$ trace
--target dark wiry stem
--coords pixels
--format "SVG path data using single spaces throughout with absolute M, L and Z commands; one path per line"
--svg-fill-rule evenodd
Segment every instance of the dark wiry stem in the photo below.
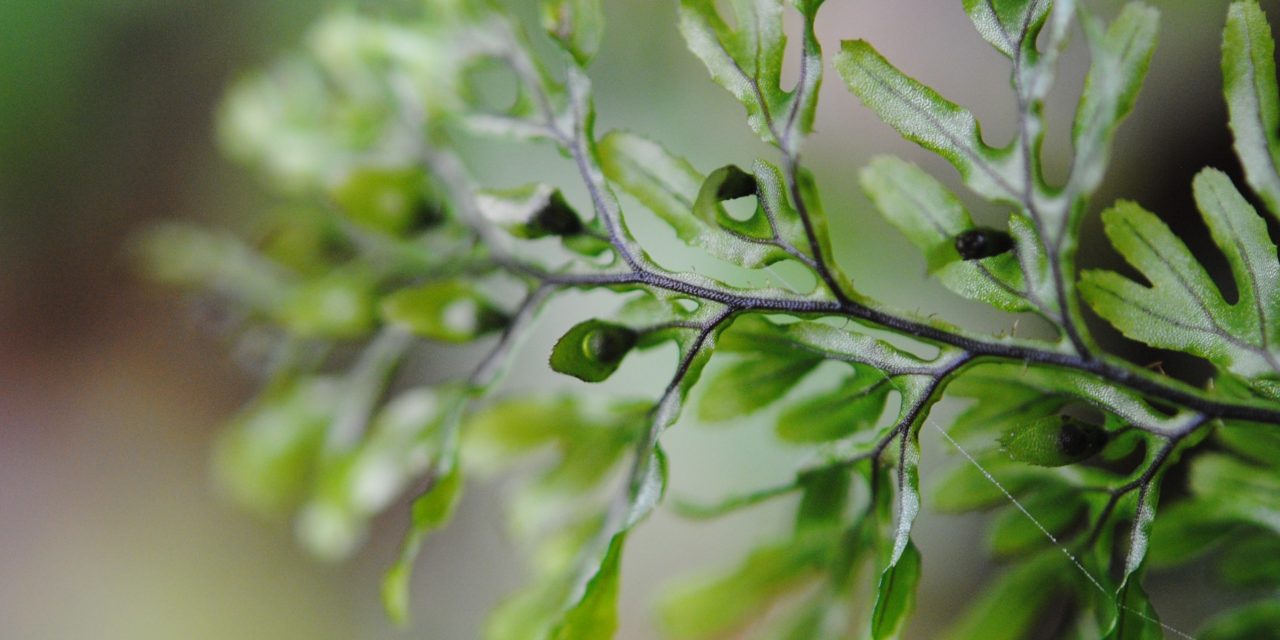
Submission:
M 853 299 L 841 289 L 835 277 L 830 256 L 823 255 L 811 212 L 800 187 L 798 161 L 789 143 L 783 151 L 788 189 L 802 219 L 818 273 L 836 300 L 804 296 L 762 296 L 748 291 L 729 288 L 707 280 L 663 271 L 638 253 L 624 228 L 606 182 L 591 149 L 590 117 L 583 78 L 571 84 L 570 109 L 572 124 L 568 133 L 559 128 L 549 100 L 540 101 L 544 120 L 572 158 L 589 193 L 594 211 L 605 227 L 609 242 L 622 260 L 625 270 L 609 273 L 549 273 L 509 258 L 504 260 L 510 269 L 546 284 L 569 287 L 642 286 L 675 292 L 692 298 L 723 305 L 727 312 L 785 312 L 802 315 L 841 316 L 866 322 L 891 331 L 964 351 L 966 359 L 993 359 L 1044 365 L 1087 373 L 1150 398 L 1167 401 L 1210 416 L 1280 424 L 1280 411 L 1259 403 L 1219 399 L 1202 390 L 1162 376 L 1157 376 L 1118 359 L 1092 356 L 1078 336 L 1073 337 L 1074 352 L 1067 352 L 1028 341 L 999 340 L 981 337 L 883 310 Z M 538 94 L 546 91 L 530 65 L 515 65 L 525 85 Z M 1064 321 L 1070 310 L 1064 306 Z M 1060 296 L 1066 289 L 1058 285 Z M 1070 333 L 1068 321 L 1063 328 Z
M 1120 500 L 1129 493 L 1136 489 L 1140 490 L 1136 512 L 1140 512 L 1145 502 L 1152 481 L 1182 439 L 1193 430 L 1208 421 L 1208 417 L 1200 416 L 1183 433 L 1166 439 L 1165 443 L 1138 477 L 1124 484 L 1107 490 L 1110 495 L 1108 501 L 1103 507 L 1089 536 L 1085 543 L 1086 548 L 1092 546 L 1100 535 L 1107 521 Z

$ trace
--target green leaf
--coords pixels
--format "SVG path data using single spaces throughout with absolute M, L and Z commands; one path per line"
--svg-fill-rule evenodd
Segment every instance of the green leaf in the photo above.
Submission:
M 628 531 L 648 516 L 662 500 L 665 495 L 668 477 L 667 457 L 661 447 L 655 444 L 645 461 L 633 475 L 628 493 L 628 507 L 623 529 Z
M 871 637 L 876 640 L 900 637 L 911 611 L 914 607 L 916 590 L 921 574 L 921 565 L 920 554 L 913 543 L 908 542 L 899 556 L 880 576 L 871 621 Z
M 989 545 L 993 553 L 999 556 L 1006 556 L 1020 554 L 1052 544 L 1041 529 L 1041 525 L 1060 540 L 1066 539 L 1062 535 L 1080 522 L 1085 513 L 1086 505 L 1075 490 L 1058 487 L 1045 490 L 1024 501 L 1023 505 L 1035 518 L 1040 527 L 1016 507 L 1005 508 L 993 522 L 989 534 Z
M 621 533 L 612 539 L 598 569 L 586 585 L 584 594 L 564 615 L 548 637 L 552 640 L 589 640 L 612 637 L 617 626 L 617 600 L 619 588 L 621 554 L 626 535 Z
M 696 308 L 689 304 L 691 299 L 680 294 L 666 291 L 641 289 L 636 296 L 620 307 L 614 317 L 618 323 L 633 328 L 639 332 L 636 348 L 646 349 L 672 342 L 683 346 L 698 332 L 694 327 L 712 318 L 711 306 L 700 303 Z
M 1068 399 L 1059 395 L 1045 394 L 1042 390 L 1019 384 L 1013 384 L 1006 378 L 967 372 L 951 382 L 946 389 L 946 394 L 977 399 L 971 406 L 958 415 L 947 432 L 956 440 L 961 441 L 979 436 L 1006 432 L 1033 419 L 1053 413 L 1067 403 Z
M 1232 609 L 1209 620 L 1195 636 L 1201 640 L 1274 640 L 1280 627 L 1280 603 L 1273 598 L 1259 601 Z
M 779 400 L 823 360 L 819 357 L 800 351 L 784 355 L 770 355 L 748 356 L 723 369 L 707 383 L 698 415 L 700 419 L 710 422 L 724 421 L 750 414 Z
M 366 335 L 375 327 L 376 318 L 374 282 L 366 275 L 354 272 L 334 272 L 314 280 L 298 285 L 281 301 L 274 314 L 279 323 L 297 335 L 312 338 L 355 339 Z
M 803 167 L 799 167 L 794 176 L 800 199 L 806 206 L 812 234 L 820 251 L 825 256 L 833 256 L 827 216 L 821 203 L 820 195 L 815 176 Z M 756 162 L 756 173 L 766 205 L 774 200 L 771 193 L 782 189 L 771 185 L 779 182 L 778 171 L 766 163 Z M 790 239 L 803 252 L 812 256 L 807 240 L 802 241 L 798 238 L 805 232 L 798 213 L 796 216 L 781 216 L 782 236 Z M 836 262 L 828 258 L 828 271 L 842 288 L 853 295 L 855 299 L 859 297 L 849 279 Z M 762 167 L 769 167 L 770 171 L 765 171 Z M 789 223 L 792 230 L 786 229 Z
M 274 209 L 261 218 L 256 225 L 253 234 L 262 255 L 292 272 L 307 278 L 318 277 L 350 259 L 356 251 L 350 232 L 342 227 L 337 217 L 317 207 L 307 206 L 286 206 Z
M 542 0 L 542 25 L 549 35 L 571 54 L 579 66 L 586 67 L 599 49 L 604 29 L 604 20 L 602 0 Z
M 533 239 L 548 236 L 576 236 L 583 232 L 584 226 L 578 215 L 568 204 L 559 190 L 544 184 L 532 184 L 513 189 L 480 191 L 476 195 L 476 206 L 485 218 L 518 238 Z
M 694 244 L 708 229 L 705 223 L 692 215 L 692 208 L 705 178 L 685 160 L 673 155 L 658 143 L 632 133 L 621 131 L 611 131 L 598 141 L 597 146 L 600 157 L 601 168 L 608 180 L 639 201 L 675 230 L 680 240 Z
M 468 467 L 482 473 L 490 473 L 511 466 L 521 458 L 550 449 L 554 453 L 529 484 L 523 486 L 513 502 L 512 519 L 518 533 L 537 533 L 547 523 L 579 507 L 584 496 L 603 484 L 647 427 L 650 404 L 646 402 L 614 402 L 601 406 L 588 407 L 575 396 L 519 396 L 504 399 L 471 415 L 464 426 L 462 447 L 463 459 Z
M 425 228 L 441 222 L 444 215 L 438 204 L 431 201 L 426 177 L 420 169 L 394 169 L 360 168 L 352 171 L 331 191 L 330 196 L 348 218 L 357 224 L 370 229 L 393 235 L 402 235 L 412 230 Z
M 763 213 L 776 234 L 776 238 L 790 244 L 793 249 L 809 257 L 814 258 L 809 236 L 811 230 L 822 255 L 828 259 L 832 254 L 826 215 L 822 208 L 818 191 L 813 175 L 802 167 L 796 168 L 795 179 L 801 198 L 805 205 L 809 223 L 808 228 L 788 197 L 790 192 L 787 182 L 779 168 L 765 160 L 757 159 L 753 165 L 753 172 L 757 185 L 757 197 Z M 833 273 L 839 277 L 843 277 L 837 269 Z
M 882 156 L 874 159 L 860 174 L 860 181 L 863 189 L 888 221 L 907 237 L 927 257 L 929 270 L 950 290 L 967 298 L 982 301 L 1009 312 L 1033 311 L 1035 307 L 1025 299 L 1023 277 L 1016 255 L 1008 252 L 980 260 L 963 260 L 956 251 L 955 240 L 957 235 L 974 228 L 973 222 L 960 200 L 935 179 L 911 163 L 895 158 Z
M 1280 379 L 1271 376 L 1253 379 L 1246 379 L 1227 371 L 1219 370 L 1216 376 L 1208 383 L 1210 388 L 1220 392 L 1230 398 L 1245 400 L 1264 400 L 1273 401 L 1280 400 Z
M 871 621 L 871 634 L 874 639 L 898 638 L 914 605 L 916 587 L 920 576 L 920 554 L 909 537 L 921 504 L 919 489 L 919 463 L 920 459 L 919 426 L 930 408 L 925 405 L 937 400 L 932 394 L 936 384 L 930 376 L 904 376 L 897 384 L 903 398 L 897 423 L 903 425 L 901 454 L 897 462 L 896 523 L 887 556 L 887 565 L 880 576 Z
M 139 238 L 135 246 L 143 267 L 149 276 L 162 283 L 179 287 L 207 289 L 261 312 L 272 311 L 288 296 L 290 282 L 283 269 L 255 251 L 230 233 L 206 230 L 192 225 L 177 223 L 163 223 L 150 228 Z
M 1065 596 L 1070 583 L 1064 578 L 1064 570 L 1072 569 L 1056 548 L 1042 552 L 1031 558 L 1014 565 L 988 586 L 982 595 L 942 637 L 948 640 L 1022 640 L 1029 637 L 1036 623 L 1042 618 L 1044 610 L 1057 599 Z
M 780 89 L 781 71 L 786 41 L 782 17 L 783 3 L 779 0 L 730 0 L 736 19 L 736 28 L 731 28 L 720 15 L 713 0 L 680 0 L 680 29 L 690 50 L 703 61 L 714 80 L 732 93 L 747 109 L 749 126 L 766 142 L 779 143 L 780 134 L 777 119 L 786 107 L 787 94 Z
M 1214 431 L 1215 438 L 1221 444 L 1241 456 L 1261 464 L 1274 466 L 1280 464 L 1280 432 L 1269 426 L 1255 423 L 1233 422 L 1226 422 Z
M 490 638 L 584 638 L 609 637 L 616 622 L 617 571 L 622 545 L 629 530 L 652 510 L 662 496 L 666 485 L 666 462 L 656 445 L 633 471 L 624 501 L 615 501 L 608 518 L 596 518 L 560 535 L 554 549 L 539 552 L 540 559 L 546 561 L 534 586 L 502 605 L 491 619 L 487 634 Z M 502 451 L 530 453 L 553 441 L 559 454 L 556 462 L 537 481 L 528 493 L 545 509 L 547 500 L 559 498 L 560 519 L 567 513 L 581 513 L 585 493 L 598 487 L 626 452 L 646 443 L 636 441 L 646 432 L 652 420 L 649 403 L 627 403 L 588 412 L 571 396 L 558 399 L 536 398 L 510 400 L 479 413 L 468 425 L 464 451 L 472 461 L 477 444 L 492 457 L 502 458 Z M 520 530 L 534 531 L 528 514 L 515 514 Z M 521 496 L 516 507 L 529 502 L 526 496 Z
M 1091 57 L 1091 63 L 1073 125 L 1073 141 L 1075 152 L 1070 181 L 1075 193 L 1083 197 L 1093 193 L 1105 175 L 1108 148 L 1118 125 L 1131 110 L 1146 74 L 1157 37 L 1159 15 L 1157 9 L 1132 1 L 1125 6 L 1120 15 L 1105 29 L 1096 19 L 1086 18 L 1082 22 Z M 1050 238 L 1056 242 L 1061 238 Z
M 1149 442 L 1143 464 L 1145 468 L 1155 468 L 1153 475 L 1146 479 L 1135 499 L 1136 509 L 1131 526 L 1127 552 L 1123 566 L 1122 581 L 1117 596 L 1117 617 L 1113 634 L 1107 637 L 1122 638 L 1164 638 L 1163 628 L 1140 583 L 1150 545 L 1153 526 L 1156 519 L 1156 510 L 1161 494 L 1161 484 L 1167 471 L 1178 463 L 1183 451 L 1199 444 L 1208 434 L 1207 430 L 1202 429 L 1173 444 L 1173 448 L 1164 460 L 1160 460 L 1160 451 Z
M 1104 448 L 1108 440 L 1108 434 L 1099 427 L 1083 423 L 1063 415 L 1051 415 L 1038 417 L 1026 423 L 1018 425 L 1003 435 L 1000 440 L 1002 450 L 1013 460 L 1039 466 L 1054 467 L 1076 463 L 1097 454 Z
M 651 423 L 651 404 L 646 402 L 619 402 L 597 407 L 585 407 L 577 398 L 562 396 L 558 398 L 513 398 L 480 412 L 464 432 L 464 452 L 467 463 L 484 472 L 510 465 L 523 456 L 549 448 L 554 455 L 516 495 L 511 516 L 514 532 L 533 537 L 545 531 L 547 525 L 563 519 L 566 513 L 580 513 L 584 499 L 608 481 L 628 452 L 635 448 Z M 656 502 L 665 486 L 665 462 L 650 454 L 650 460 L 632 472 L 639 473 L 633 486 L 628 486 L 628 509 L 625 517 L 640 519 Z
M 825 359 L 853 360 L 888 373 L 916 371 L 928 366 L 927 362 L 881 339 L 818 322 L 804 321 L 785 324 L 775 323 L 760 315 L 746 315 L 736 319 L 721 338 L 719 347 L 726 351 L 764 352 L 781 354 L 801 350 L 818 355 Z M 946 354 L 940 354 L 937 358 L 944 358 Z
M 221 136 L 230 153 L 265 169 L 276 184 L 293 193 L 307 193 L 330 186 L 329 181 L 356 165 L 368 165 L 370 158 L 407 167 L 417 161 L 401 142 L 406 133 L 391 94 L 411 96 L 421 126 L 432 127 L 442 118 L 464 109 L 461 73 L 479 58 L 495 55 L 500 21 L 463 19 L 487 11 L 476 6 L 483 3 L 433 3 L 430 20 L 407 24 L 360 15 L 350 10 L 333 11 L 316 24 L 307 35 L 308 50 L 237 84 L 224 103 L 219 118 Z
M 333 559 L 342 557 L 351 552 L 362 537 L 370 519 L 390 504 L 447 449 L 442 440 L 448 422 L 456 419 L 463 395 L 459 386 L 448 386 L 440 388 L 419 388 L 404 392 L 378 412 L 368 433 L 353 449 L 332 455 L 322 467 L 312 496 L 300 513 L 297 531 L 303 545 L 320 557 Z
M 584 422 L 581 403 L 572 397 L 560 395 L 547 397 L 509 397 L 469 414 L 462 430 L 464 459 L 468 467 L 475 467 L 483 471 L 490 472 L 559 438 L 562 433 L 571 432 Z
M 714 346 L 718 329 L 699 331 L 696 339 L 686 338 L 680 342 L 681 374 L 669 386 L 656 406 L 648 413 L 640 436 L 635 443 L 636 461 L 628 475 L 625 494 L 614 500 L 597 541 L 607 541 L 608 553 L 596 559 L 596 551 L 590 549 L 569 578 L 569 587 L 564 598 L 566 615 L 558 618 L 559 631 L 553 637 L 576 638 L 601 630 L 612 624 L 616 595 L 616 558 L 610 559 L 611 554 L 620 553 L 620 545 L 627 534 L 650 514 L 665 494 L 668 476 L 666 458 L 658 442 L 660 434 L 677 419 L 689 390 L 697 381 Z
M 919 471 L 920 451 L 918 426 L 928 412 L 929 407 L 925 406 L 920 409 L 901 437 L 904 441 L 900 451 L 901 455 L 898 461 L 896 528 L 889 560 L 890 567 L 898 563 L 910 541 L 909 536 L 921 505 L 919 490 Z M 898 420 L 899 424 L 903 423 L 912 407 L 922 402 L 931 402 L 930 398 L 919 396 L 926 392 L 933 381 L 921 376 L 908 378 L 898 383 L 902 398 Z
M 1276 168 L 1280 161 L 1280 91 L 1277 87 L 1273 37 L 1265 15 L 1256 1 L 1241 1 L 1230 4 L 1223 42 L 1222 72 L 1231 128 L 1234 136 L 1236 152 L 1241 161 L 1249 184 L 1267 204 L 1273 215 L 1280 215 L 1280 171 Z
M 727 572 L 685 582 L 666 592 L 659 606 L 660 626 L 669 637 L 682 640 L 726 637 L 766 613 L 773 602 L 796 590 L 817 576 L 820 553 L 830 546 L 831 540 L 810 536 L 768 545 L 756 549 L 736 567 Z
M 1280 268 L 1263 222 L 1220 171 L 1204 170 L 1195 178 L 1195 196 L 1215 241 L 1230 262 L 1239 293 L 1236 304 L 1228 304 L 1207 273 L 1181 241 L 1156 216 L 1127 201 L 1102 214 L 1107 234 L 1119 252 L 1152 283 L 1150 289 L 1110 271 L 1089 271 L 1082 275 L 1081 291 L 1092 307 L 1126 335 L 1152 346 L 1181 350 L 1204 357 L 1241 375 L 1250 376 L 1276 372 L 1275 340 L 1280 312 Z
M 1136 429 L 1125 430 L 1121 420 L 1114 416 L 1108 416 L 1103 428 L 1111 432 L 1111 439 L 1100 454 L 1101 460 L 1110 463 L 1122 462 L 1137 451 L 1139 446 L 1149 441 L 1146 433 Z
M 808 398 L 787 408 L 778 418 L 776 429 L 779 438 L 785 441 L 798 443 L 825 442 L 839 439 L 874 425 L 884 409 L 888 395 L 893 388 L 887 379 L 877 371 L 860 366 L 853 374 L 848 376 L 833 390 Z
M 386 128 L 386 116 L 367 101 L 345 95 L 332 84 L 330 76 L 318 63 L 303 56 L 295 56 L 237 82 L 222 102 L 218 119 L 220 139 L 230 155 L 266 170 L 276 184 L 296 193 L 314 189 L 350 163 L 353 151 L 366 149 Z
M 693 204 L 693 213 L 710 227 L 722 229 L 728 233 L 719 242 L 731 242 L 751 251 L 751 257 L 741 256 L 733 261 L 750 269 L 793 258 L 791 249 L 813 257 L 804 223 L 787 199 L 785 183 L 780 171 L 768 162 L 757 160 L 753 166 L 754 176 L 732 164 L 712 172 L 703 183 Z M 732 216 L 723 203 L 746 197 L 755 197 L 755 208 L 747 218 L 740 220 Z M 824 251 L 829 254 L 825 239 L 825 226 L 816 220 L 817 198 L 811 193 L 805 195 L 813 205 L 810 214 L 814 230 Z
M 1237 301 L 1233 306 L 1238 314 L 1235 325 L 1239 332 L 1234 336 L 1261 345 L 1262 350 L 1274 352 L 1274 344 L 1280 340 L 1280 264 L 1277 260 L 1277 248 L 1270 238 L 1266 223 L 1236 189 L 1228 176 L 1217 170 L 1205 169 L 1196 176 L 1193 184 L 1196 202 L 1203 214 L 1215 243 L 1225 255 L 1237 286 Z M 1269 353 L 1267 359 L 1273 373 L 1278 368 L 1273 354 Z
M 264 515 L 278 514 L 301 499 L 313 479 L 326 430 L 336 409 L 338 385 L 333 379 L 306 378 L 286 381 L 269 390 L 243 411 L 219 437 L 214 453 L 214 470 L 220 485 L 237 501 Z
M 606 553 L 597 562 L 590 555 L 586 573 L 575 572 L 566 600 L 568 606 L 556 625 L 550 637 L 556 640 L 591 640 L 598 637 L 610 637 L 616 625 L 616 612 L 620 557 L 623 543 L 630 531 L 652 511 L 664 496 L 668 477 L 666 458 L 660 446 L 653 442 L 652 448 L 638 452 L 643 458 L 631 472 L 626 495 L 625 510 L 616 530 L 609 536 Z M 660 418 L 655 418 L 655 424 L 661 425 Z M 642 442 L 647 445 L 652 439 Z M 605 520 L 608 527 L 611 519 Z
M 1280 538 L 1269 532 L 1260 532 L 1233 541 L 1225 548 L 1219 567 L 1219 572 L 1223 580 L 1233 585 L 1243 587 L 1280 587 Z
M 965 460 L 939 479 L 931 503 L 934 509 L 944 513 L 959 513 L 996 506 L 1009 501 L 1004 493 L 974 465 Z M 1030 466 L 1013 461 L 998 451 L 976 456 L 977 461 L 989 472 L 1012 494 L 1016 496 L 1026 492 L 1036 485 L 1052 485 L 1060 482 L 1048 469 Z
M 756 196 L 758 190 L 756 178 L 735 165 L 728 165 L 711 172 L 703 183 L 693 206 L 693 213 L 710 226 L 717 226 L 737 235 L 763 242 L 772 242 L 775 233 L 761 203 L 758 199 L 754 211 L 746 220 L 739 220 L 732 217 L 722 203 L 727 201 Z M 762 258 L 763 264 L 784 259 L 788 256 L 779 248 L 766 257 Z
M 964 8 L 980 34 L 985 40 L 1006 56 L 1012 59 L 1024 46 L 1033 47 L 1035 39 L 1052 3 L 1035 0 L 964 0 Z
M 633 329 L 614 323 L 593 319 L 576 324 L 557 341 L 550 357 L 550 366 L 554 371 L 575 377 L 586 382 L 599 382 L 605 380 L 618 368 L 628 352 L 636 345 L 638 334 Z
M 408 619 L 408 603 L 409 587 L 413 566 L 424 538 L 430 532 L 441 527 L 451 520 L 460 498 L 463 485 L 461 467 L 453 460 L 448 462 L 450 469 L 443 477 L 437 478 L 429 488 L 415 499 L 412 506 L 412 516 L 410 528 L 402 544 L 400 556 L 384 575 L 382 585 L 382 598 L 384 607 L 393 621 L 403 625 Z
M 1019 170 L 1013 154 L 987 146 L 981 139 L 978 124 L 972 113 L 945 99 L 933 90 L 904 74 L 890 63 L 864 40 L 843 41 L 841 52 L 836 56 L 835 67 L 851 90 L 884 121 L 906 138 L 944 157 L 955 166 L 971 189 L 989 199 L 1016 202 L 1023 192 L 1024 177 Z
M 1089 404 L 1127 424 L 1157 431 L 1183 429 L 1194 416 L 1184 411 L 1170 417 L 1156 410 L 1139 395 L 1129 390 L 1106 381 L 1097 376 L 1070 370 L 1012 363 L 984 363 L 967 370 L 966 375 L 981 374 L 995 380 L 1003 379 L 1007 385 L 1034 389 L 1045 395 L 1063 398 L 1074 398 Z
M 382 314 L 388 322 L 403 326 L 417 334 L 435 340 L 458 343 L 470 341 L 487 333 L 505 328 L 509 321 L 507 314 L 495 306 L 476 290 L 475 286 L 458 280 L 448 280 L 402 289 L 386 297 L 382 303 Z
M 1112 626 L 1103 633 L 1104 640 L 1163 640 L 1165 635 L 1156 612 L 1138 581 L 1136 575 L 1131 575 L 1121 587 L 1116 597 L 1116 618 Z
M 811 133 L 817 106 L 818 98 L 823 72 L 822 52 L 814 28 L 817 12 L 826 0 L 802 0 L 793 2 L 803 15 L 803 41 L 800 76 L 789 98 L 786 123 L 782 133 L 782 147 L 792 154 L 796 153 L 800 138 Z
M 802 138 L 811 132 L 823 70 L 821 47 L 814 31 L 815 15 L 825 0 L 794 0 L 790 3 L 803 15 L 802 45 L 799 78 L 791 91 L 781 89 L 781 69 L 786 47 L 782 0 L 730 0 L 736 26 L 732 29 L 718 11 L 715 0 L 682 0 L 680 8 L 680 28 L 690 50 L 702 60 L 714 80 L 728 90 L 746 108 L 749 124 L 762 140 L 777 145 L 789 154 L 796 154 Z
M 695 210 L 710 210 L 714 213 L 724 212 L 715 196 L 720 183 L 729 173 L 722 169 L 718 180 L 700 200 L 704 184 L 710 183 L 686 161 L 672 155 L 658 144 L 633 134 L 614 131 L 606 135 L 598 144 L 602 169 L 606 177 L 625 192 L 638 200 L 674 229 L 680 239 L 691 246 L 699 247 L 714 257 L 748 268 L 760 267 L 787 258 L 787 254 L 774 245 L 745 238 L 715 226 L 716 214 L 706 218 L 695 215 Z
M 802 494 L 796 517 L 796 529 L 798 533 L 804 534 L 813 529 L 836 528 L 844 525 L 851 483 L 851 472 L 847 466 L 837 465 L 827 468 L 798 474 L 797 483 L 802 490 Z
M 546 640 L 559 615 L 568 607 L 566 601 L 573 586 L 572 579 L 583 552 L 599 536 L 604 518 L 600 513 L 576 518 L 567 526 L 539 544 L 532 557 L 535 561 L 537 575 L 532 585 L 508 598 L 491 613 L 484 630 L 484 637 L 493 640 Z
M 1008 221 L 1008 229 L 1015 246 L 1014 251 L 1024 278 L 1028 284 L 1026 288 L 1035 295 L 1028 294 L 1028 297 L 1034 297 L 1036 304 L 1040 307 L 1042 315 L 1048 315 L 1051 319 L 1061 314 L 1056 296 L 1056 286 L 1044 242 L 1036 228 L 1036 223 L 1028 217 L 1019 213 L 1012 213 Z
M 1050 3 L 1050 14 L 1043 24 L 1038 24 L 1034 32 L 1029 30 L 1023 40 L 1022 58 L 1020 63 L 1023 71 L 1025 99 L 1032 105 L 1041 104 L 1052 88 L 1056 73 L 1058 60 L 1070 40 L 1073 24 L 1078 15 L 1078 0 L 1056 0 Z M 1040 115 L 1033 111 L 1031 115 L 1038 120 Z M 1047 34 L 1043 33 L 1045 25 L 1049 28 Z
M 1189 482 L 1193 494 L 1211 502 L 1221 502 L 1223 510 L 1231 519 L 1255 524 L 1280 534 L 1280 471 L 1249 465 L 1223 454 L 1205 454 L 1192 461 Z
M 779 620 L 768 625 L 763 637 L 776 638 L 780 640 L 837 640 L 847 636 L 849 627 L 849 613 L 842 603 L 832 602 L 830 598 L 813 598 L 797 607 Z
M 557 437 L 557 446 L 560 452 L 558 464 L 550 468 L 527 489 L 540 493 L 582 494 L 598 487 L 621 459 L 643 429 L 645 416 L 640 403 L 611 405 L 609 415 L 579 415 L 576 421 L 562 427 Z
M 1176 503 L 1162 511 L 1152 524 L 1149 540 L 1148 564 L 1155 569 L 1177 566 L 1191 562 L 1212 551 L 1239 530 L 1240 526 L 1233 522 L 1231 516 L 1218 506 L 1202 500 L 1189 500 Z

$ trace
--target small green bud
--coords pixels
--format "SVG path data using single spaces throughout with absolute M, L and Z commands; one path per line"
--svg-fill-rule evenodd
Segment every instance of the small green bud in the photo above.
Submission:
M 1008 232 L 990 228 L 980 227 L 962 232 L 956 235 L 954 242 L 955 248 L 963 260 L 977 260 L 994 256 L 1010 251 L 1013 247 L 1013 242 Z
M 1004 452 L 1017 461 L 1039 466 L 1056 467 L 1080 462 L 1100 452 L 1107 444 L 1109 436 L 1105 430 L 1064 415 L 1053 415 L 1043 417 L 1009 431 L 999 439 Z
M 432 282 L 399 290 L 385 297 L 382 302 L 382 314 L 387 321 L 406 327 L 419 336 L 444 342 L 465 343 L 491 332 L 505 328 L 510 322 L 509 316 L 476 291 L 474 283 L 458 280 Z
M 599 320 L 588 320 L 572 327 L 554 346 L 550 359 L 550 365 L 553 370 L 575 377 L 587 382 L 598 382 L 607 379 L 618 367 L 625 356 L 638 342 L 639 334 L 633 329 L 620 325 Z
M 365 227 L 393 235 L 401 235 L 414 230 L 429 228 L 441 222 L 445 216 L 438 205 L 427 196 L 426 178 L 421 171 L 414 169 L 395 170 L 370 168 L 352 171 L 331 193 L 333 199 L 353 222 Z
M 307 337 L 339 339 L 351 339 L 360 337 L 372 330 L 377 323 L 374 284 L 366 277 L 354 274 L 333 273 L 302 284 L 294 288 L 276 311 L 276 319 L 296 334 Z
M 353 257 L 353 248 L 334 223 L 322 212 L 304 208 L 287 208 L 274 211 L 264 220 L 259 233 L 258 245 L 261 253 L 274 261 L 304 276 L 317 276 Z

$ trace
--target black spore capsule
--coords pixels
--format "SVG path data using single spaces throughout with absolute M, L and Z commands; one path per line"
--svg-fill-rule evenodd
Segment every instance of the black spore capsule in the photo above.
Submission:
M 1091 456 L 1099 451 L 1105 446 L 1107 439 L 1106 432 L 1095 426 L 1073 421 L 1065 421 L 1058 434 L 1058 449 L 1065 457 L 1073 459 L 1082 459 Z
M 727 170 L 727 175 L 716 191 L 716 197 L 722 201 L 735 199 L 750 196 L 755 196 L 757 192 L 757 184 L 754 176 L 733 165 L 728 165 Z
M 637 342 L 638 334 L 634 331 L 624 327 L 617 326 L 599 327 L 587 334 L 583 344 L 583 349 L 586 356 L 599 362 L 612 364 L 621 360 Z
M 534 214 L 530 226 L 534 228 L 541 234 L 560 236 L 572 236 L 581 232 L 583 228 L 582 222 L 575 211 L 567 203 L 558 190 L 551 194 L 544 207 Z
M 439 203 L 427 198 L 424 198 L 415 203 L 411 229 L 421 231 L 429 230 L 438 226 L 445 221 L 446 215 L 442 207 Z
M 1004 452 L 1014 460 L 1040 466 L 1057 467 L 1082 461 L 1100 452 L 1108 443 L 1108 434 L 1104 429 L 1063 415 L 1051 415 L 1032 420 L 1009 431 L 999 439 Z
M 592 319 L 576 324 L 556 342 L 549 359 L 549 364 L 554 371 L 575 377 L 586 382 L 599 382 L 608 378 L 620 365 L 625 356 L 638 342 L 640 334 L 631 328 L 599 319 Z
M 1007 232 L 986 227 L 979 227 L 962 232 L 955 236 L 954 243 L 956 250 L 964 260 L 976 260 L 990 257 L 1010 251 L 1013 247 L 1013 240 Z

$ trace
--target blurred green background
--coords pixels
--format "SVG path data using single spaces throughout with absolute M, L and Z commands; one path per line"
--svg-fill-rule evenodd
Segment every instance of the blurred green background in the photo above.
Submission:
M 177 218 L 224 221 L 250 217 L 271 201 L 251 174 L 222 160 L 212 139 L 218 99 L 231 79 L 293 46 L 327 3 L 320 0 L 180 2 L 168 0 L 5 0 L 0 3 L 0 639 L 471 638 L 491 604 L 520 583 L 522 566 L 503 535 L 503 487 L 471 486 L 456 522 L 428 543 L 416 580 L 413 626 L 397 631 L 382 617 L 377 580 L 392 557 L 407 514 L 401 507 L 384 516 L 366 548 L 345 564 L 321 565 L 295 548 L 287 523 L 260 523 L 217 497 L 208 478 L 207 457 L 215 430 L 257 387 L 217 329 L 218 311 L 148 285 L 130 269 L 126 240 L 150 221 Z M 1206 163 L 1238 174 L 1222 107 L 1217 55 L 1226 0 L 1156 3 L 1165 13 L 1159 49 L 1137 110 L 1118 138 L 1113 170 L 1097 203 L 1127 196 L 1162 214 L 1192 240 L 1205 237 L 1189 207 L 1189 177 Z M 702 170 L 770 154 L 744 127 L 741 108 L 708 79 L 675 30 L 675 1 L 606 1 L 610 29 L 594 75 L 602 128 L 624 127 L 662 139 Z M 818 176 L 840 258 L 864 292 L 909 309 L 959 315 L 973 325 L 1008 330 L 1012 320 L 955 298 L 924 279 L 923 260 L 872 212 L 856 189 L 855 171 L 874 153 L 906 155 L 956 185 L 952 168 L 901 141 L 850 96 L 831 74 L 806 156 Z M 828 0 L 818 34 L 829 52 L 844 38 L 866 37 L 896 64 L 978 114 L 990 141 L 1003 142 L 1012 132 L 1007 66 L 973 31 L 956 0 Z M 651 638 L 648 603 L 658 584 L 694 566 L 722 566 L 753 541 L 768 538 L 786 527 L 787 505 L 779 504 L 713 524 L 690 524 L 661 512 L 635 537 L 626 560 L 622 638 Z M 687 419 L 668 436 L 674 494 L 709 497 L 783 477 L 803 454 L 770 445 L 767 416 L 727 429 L 703 429 Z M 913 637 L 928 638 L 959 609 L 991 568 L 981 555 L 981 517 L 923 518 L 919 536 L 927 567 Z M 566 297 L 568 308 L 551 310 L 518 360 L 509 388 L 570 387 L 545 375 L 544 354 L 566 318 L 609 297 Z M 1069 121 L 1088 57 L 1076 48 L 1051 99 L 1046 155 L 1067 166 Z M 472 170 L 494 184 L 521 180 L 533 162 L 555 154 L 482 144 L 473 150 Z M 1175 586 L 1197 576 L 1155 579 L 1156 604 L 1175 627 L 1195 627 L 1207 599 Z M 661 352 L 630 364 L 605 390 L 651 385 L 670 368 L 671 353 Z M 1114 261 L 1097 240 L 1081 259 L 1086 266 Z M 698 266 L 687 253 L 659 250 L 671 266 Z M 925 444 L 932 464 L 953 464 L 936 440 Z M 1000 212 L 977 206 L 979 218 L 998 222 Z M 463 364 L 443 357 L 430 366 L 453 369 Z M 1090 3 L 1108 14 L 1118 2 Z M 567 168 L 538 169 L 568 179 Z

